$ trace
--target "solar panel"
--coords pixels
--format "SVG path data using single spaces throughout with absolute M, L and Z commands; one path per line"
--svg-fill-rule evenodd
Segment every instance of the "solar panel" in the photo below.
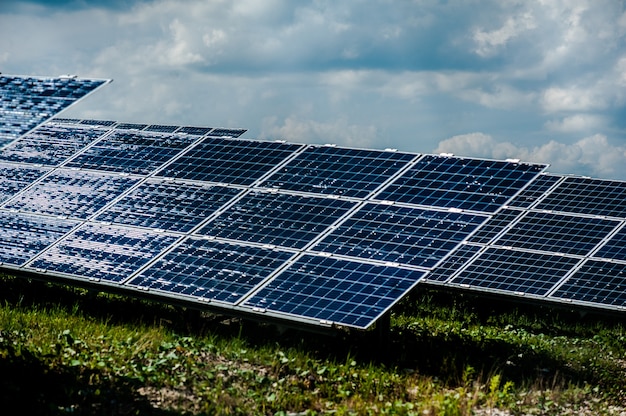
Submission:
M 562 284 L 551 296 L 557 298 L 568 300 L 575 300 L 583 302 L 588 302 L 592 304 L 609 305 L 624 307 L 626 306 L 626 264 L 592 260 L 587 260 L 578 271 L 577 271 Z
M 178 130 L 179 126 L 163 125 L 151 125 L 147 127 L 146 126 L 145 131 L 155 132 L 168 133 L 172 133 Z
M 481 246 L 467 244 L 463 244 L 455 250 L 451 252 L 445 260 L 440 263 L 430 272 L 425 277 L 424 282 L 446 282 L 457 272 L 471 260 L 482 248 Z
M 221 137 L 228 137 L 237 138 L 247 131 L 246 129 L 235 129 L 219 128 L 215 128 L 210 131 L 210 136 Z
M 212 128 L 208 127 L 201 127 L 185 126 L 180 128 L 180 129 L 176 132 L 181 133 L 196 135 L 204 135 L 213 130 Z
M 425 273 L 396 267 L 390 267 L 317 256 L 305 255 L 273 279 L 265 286 L 244 302 L 244 305 L 265 311 L 278 312 L 300 317 L 338 323 L 358 328 L 366 328 L 412 288 Z
M 392 152 L 350 149 L 327 146 L 309 146 L 306 150 L 265 181 L 262 186 L 280 189 L 363 198 L 406 165 L 415 155 L 411 154 Z
M 28 186 L 33 182 L 48 172 L 50 169 L 38 167 L 28 167 L 0 162 L 0 203 L 4 202 Z
M 494 212 L 501 207 L 512 197 L 538 175 L 547 166 L 536 164 L 525 164 L 508 162 L 426 155 L 411 168 L 390 184 L 378 195 L 376 199 L 431 206 L 490 212 Z
M 0 263 L 3 264 L 21 265 L 34 256 L 68 232 L 79 223 L 78 222 L 69 220 L 64 220 L 56 218 L 28 215 L 0 211 Z
M 624 182 L 594 179 L 578 177 L 567 177 L 538 204 L 536 208 L 542 210 L 546 210 L 603 216 L 626 217 L 626 187 Z
M 482 223 L 486 220 L 486 216 L 385 205 L 369 203 L 359 210 L 313 248 L 316 250 L 339 255 L 404 264 L 428 268 L 432 267 Z
M 499 248 L 489 248 L 472 261 L 460 274 L 451 281 L 455 285 L 476 287 L 507 292 L 511 294 L 544 295 L 570 271 L 581 260 L 574 258 L 563 256 Z
M 170 135 L 164 136 L 141 132 L 115 131 L 114 133 L 104 138 L 68 163 L 67 166 L 88 169 L 96 169 L 106 171 L 147 175 L 163 165 L 195 141 L 194 136 L 180 135 Z
M 544 195 L 547 191 L 559 181 L 563 177 L 552 175 L 541 175 L 535 179 L 530 185 L 517 195 L 508 205 L 513 207 L 528 208 Z
M 142 130 L 149 126 L 147 124 L 135 123 L 119 123 L 116 127 L 116 129 L 121 130 Z
M 108 130 L 94 129 L 63 125 L 54 125 L 51 124 L 37 128 L 4 148 L 0 155 L 0 160 L 12 161 L 16 162 L 25 163 L 49 165 L 58 165 L 92 142 L 108 132 Z
M 303 248 L 329 226 L 355 206 L 354 202 L 335 199 L 264 192 L 254 192 L 247 195 L 200 230 L 200 234 L 235 240 L 295 248 Z
M 508 246 L 526 249 L 578 255 L 586 255 L 616 228 L 619 222 L 600 218 L 582 217 L 541 212 L 529 212 L 517 223 L 494 243 L 503 246 Z
M 58 169 L 35 184 L 27 190 L 16 196 L 6 204 L 4 208 L 26 212 L 69 217 L 83 219 L 87 219 L 139 181 L 133 178 L 63 169 Z
M 523 215 L 523 211 L 507 209 L 504 209 L 499 211 L 494 215 L 468 239 L 469 242 L 487 244 L 495 237 L 505 229 L 513 224 L 519 216 Z
M 78 278 L 111 282 L 120 282 L 126 279 L 136 271 L 176 241 L 177 237 L 153 231 L 123 228 L 112 226 L 93 224 L 87 224 L 76 230 L 57 244 L 53 246 L 27 265 L 29 268 L 47 273 L 53 272 Z
M 99 221 L 174 231 L 185 233 L 189 231 L 242 191 L 239 189 L 208 185 L 177 183 L 155 179 L 144 182 L 105 211 L 95 218 Z
M 626 227 L 622 226 L 622 228 L 614 235 L 602 246 L 598 252 L 594 254 L 594 257 L 600 257 L 610 259 L 622 260 L 626 261 Z
M 130 281 L 129 285 L 144 289 L 156 290 L 168 294 L 184 295 L 196 299 L 225 302 L 235 304 L 291 257 L 294 253 L 272 249 L 237 245 L 190 237 L 170 252 Z
M 36 77 L 25 77 L 5 75 L 0 75 L 0 122 L 0 147 L 14 140 L 45 121 L 109 81 L 107 80 L 82 79 L 67 77 L 52 78 Z
M 300 145 L 271 142 L 236 140 L 232 140 L 217 138 L 205 138 L 190 150 L 157 173 L 157 176 L 242 185 L 251 185 L 274 168 L 301 147 Z

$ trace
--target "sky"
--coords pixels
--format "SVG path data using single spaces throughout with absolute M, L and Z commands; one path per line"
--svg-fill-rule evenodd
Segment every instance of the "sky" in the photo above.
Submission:
M 0 72 L 5 74 L 53 76 L 72 73 L 81 77 L 111 78 L 115 81 L 64 112 L 62 116 L 160 124 L 247 128 L 244 138 L 280 139 L 298 143 L 332 143 L 343 146 L 379 149 L 389 148 L 418 153 L 452 153 L 456 155 L 496 159 L 516 158 L 526 162 L 550 163 L 549 172 L 626 180 L 626 0 L 494 0 L 313 0 L 195 0 L 23 1 L 1 0 L 0 5 Z

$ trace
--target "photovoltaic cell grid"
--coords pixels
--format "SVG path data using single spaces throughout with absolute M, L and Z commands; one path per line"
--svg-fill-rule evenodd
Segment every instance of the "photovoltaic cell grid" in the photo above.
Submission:
M 79 223 L 75 221 L 46 217 L 27 215 L 0 211 L 0 263 L 4 264 L 21 265 L 25 263 L 30 259 L 75 227 Z
M 157 135 L 140 132 L 117 131 L 103 139 L 69 162 L 66 166 L 88 169 L 95 169 L 105 171 L 144 175 L 148 174 L 160 167 L 182 151 L 196 140 L 196 136 L 178 135 Z
M 157 173 L 157 176 L 242 185 L 250 185 L 266 174 L 294 152 L 299 149 L 301 145 L 272 142 L 232 140 L 217 138 L 204 138 L 201 142 L 186 152 L 180 157 Z
M 193 237 L 187 239 L 154 264 L 134 278 L 127 284 L 139 287 L 214 301 L 219 301 L 233 304 L 237 302 L 288 260 L 293 254 L 288 252 L 264 248 L 227 244 Z
M 593 257 L 598 257 L 626 261 L 626 226 L 624 226 L 604 244 L 598 252 Z
M 536 209 L 605 216 L 610 216 L 626 218 L 626 186 L 624 182 L 574 177 L 567 177 L 537 205 Z
M 28 186 L 50 170 L 46 168 L 36 167 L 26 167 L 22 165 L 16 165 L 0 162 L 0 203 L 4 202 Z
M 111 175 L 78 171 L 59 169 L 35 184 L 24 192 L 16 196 L 6 204 L 4 208 L 26 212 L 69 217 L 81 219 L 87 219 L 139 181 L 138 180 L 117 175 Z
M 604 261 L 588 260 L 583 265 L 576 273 L 564 282 L 562 286 L 551 295 L 554 297 L 569 300 L 574 300 L 596 304 L 600 304 L 626 307 L 626 264 L 608 262 Z
M 200 230 L 200 234 L 213 236 L 228 239 L 302 249 L 335 221 L 356 205 L 354 202 L 335 199 L 264 192 L 254 192 L 247 195 Z
M 208 185 L 165 182 L 161 180 L 148 180 L 137 187 L 96 218 L 99 221 L 187 233 L 218 209 L 242 191 L 238 189 Z
M 448 281 L 451 277 L 470 261 L 482 248 L 481 246 L 466 244 L 464 244 L 455 250 L 443 261 L 439 264 L 430 272 L 426 276 L 427 281 L 441 282 L 440 283 Z
M 393 152 L 375 151 L 340 148 L 328 146 L 310 146 L 279 171 L 263 182 L 264 187 L 315 193 L 337 195 L 351 197 L 364 198 L 371 192 L 417 156 L 410 154 Z
M 0 147 L 14 140 L 90 93 L 100 86 L 108 82 L 108 80 L 80 79 L 67 77 L 53 78 L 25 77 L 4 75 L 0 75 L 0 133 Z
M 395 267 L 389 267 L 316 256 L 305 255 L 247 300 L 244 305 L 265 310 L 318 319 L 322 321 L 337 322 L 356 327 L 365 328 L 374 321 L 411 289 L 424 273 Z
M 494 212 L 504 204 L 543 170 L 546 165 L 517 163 L 426 155 L 418 163 L 385 188 L 376 199 L 431 206 L 488 212 Z
M 517 218 L 523 215 L 523 211 L 507 209 L 504 209 L 499 211 L 494 215 L 468 239 L 469 242 L 487 244 L 495 237 L 514 222 Z
M 526 208 L 530 207 L 533 204 L 540 198 L 553 186 L 562 178 L 560 176 L 550 175 L 540 175 L 526 188 L 511 201 L 508 205 L 513 207 Z
M 463 240 L 482 223 L 486 220 L 486 216 L 394 206 L 389 206 L 369 203 L 359 210 L 313 248 L 318 251 L 359 258 L 404 264 L 428 268 L 432 267 Z
M 177 237 L 152 231 L 140 230 L 93 224 L 87 224 L 72 233 L 67 237 L 35 259 L 28 267 L 37 270 L 43 270 L 47 273 L 54 272 L 70 275 L 80 278 L 102 280 L 110 282 L 120 282 L 127 278 L 176 241 Z
M 108 132 L 108 130 L 92 129 L 70 126 L 63 126 L 48 124 L 34 130 L 5 147 L 0 154 L 0 160 L 35 164 L 52 165 L 52 166 L 60 164 L 92 142 Z

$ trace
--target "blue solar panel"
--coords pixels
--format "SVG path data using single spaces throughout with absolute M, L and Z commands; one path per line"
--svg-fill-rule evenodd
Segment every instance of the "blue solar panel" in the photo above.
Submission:
M 71 275 L 82 278 L 99 279 L 111 282 L 121 282 L 175 242 L 177 237 L 151 231 L 139 230 L 92 224 L 87 224 L 73 232 L 59 243 L 48 250 L 28 265 L 30 268 Z
M 583 264 L 581 268 L 565 281 L 551 296 L 557 298 L 587 302 L 604 305 L 626 306 L 626 264 L 614 263 L 604 261 L 588 260 Z
M 486 216 L 375 204 L 370 203 L 361 208 L 346 221 L 314 247 L 315 250 L 329 253 L 388 262 L 394 262 L 428 268 L 432 267 L 482 223 L 486 220 Z
M 531 181 L 544 169 L 546 165 L 524 164 L 510 162 L 457 158 L 442 156 L 426 155 L 418 163 L 385 188 L 376 199 L 395 201 L 413 204 L 489 212 L 494 212 Z
M 87 219 L 137 182 L 139 180 L 126 177 L 68 170 L 57 170 L 37 183 L 26 191 L 20 194 L 6 204 L 5 208 L 28 212 Z
M 0 262 L 4 264 L 21 265 L 30 259 L 72 229 L 78 222 L 54 218 L 28 215 L 0 211 Z
M 464 244 L 455 250 L 443 261 L 434 268 L 422 281 L 446 282 L 457 272 L 471 260 L 471 258 L 481 250 L 481 246 L 466 244 Z
M 411 154 L 392 152 L 350 149 L 327 146 L 310 146 L 279 171 L 263 182 L 263 187 L 284 189 L 315 193 L 338 195 L 363 198 L 396 173 L 416 156 Z
M 597 218 L 571 216 L 541 212 L 530 212 L 494 243 L 501 246 L 510 246 L 519 248 L 579 255 L 586 255 L 613 231 L 620 222 Z
M 610 259 L 622 260 L 626 260 L 626 227 L 623 227 L 605 243 L 598 252 L 594 254 L 594 257 L 598 257 Z
M 575 258 L 507 249 L 489 248 L 477 258 L 459 275 L 453 279 L 452 283 L 459 285 L 466 285 L 497 290 L 518 294 L 544 295 L 571 270 L 580 261 Z
M 195 180 L 246 185 L 252 184 L 301 147 L 300 145 L 271 142 L 252 141 L 214 138 L 204 138 L 200 143 L 163 169 L 158 172 L 158 176 L 179 178 Z
M 194 136 L 178 135 L 157 135 L 141 132 L 116 131 L 91 147 L 66 165 L 72 167 L 138 174 L 148 174 L 158 168 L 171 159 L 195 141 Z
M 135 123 L 119 123 L 116 127 L 116 129 L 121 130 L 142 130 L 149 126 L 147 124 Z
M 36 167 L 27 167 L 0 162 L 0 203 L 4 202 L 28 186 L 49 171 L 49 169 Z
M 182 133 L 196 135 L 204 135 L 213 129 L 209 127 L 199 127 L 189 126 L 185 126 L 180 128 L 177 132 L 178 133 Z
M 221 243 L 204 239 L 189 238 L 128 283 L 133 286 L 210 300 L 214 300 L 233 304 L 238 302 L 249 292 L 289 259 L 294 254 L 283 251 Z
M 221 137 L 228 137 L 237 138 L 239 137 L 247 131 L 246 129 L 233 129 L 219 128 L 215 128 L 210 132 L 210 136 Z
M 536 209 L 557 211 L 604 216 L 626 217 L 626 182 L 573 177 L 567 177 L 537 205 Z
M 469 242 L 487 244 L 495 237 L 512 224 L 517 218 L 523 214 L 524 211 L 507 209 L 504 209 L 499 211 L 494 215 L 468 239 Z
M 145 128 L 145 131 L 155 132 L 168 133 L 172 133 L 179 129 L 179 126 L 164 125 L 160 125 L 156 124 L 155 125 L 151 125 Z
M 0 147 L 8 143 L 22 135 L 91 92 L 108 81 L 70 78 L 41 78 L 0 75 L 0 132 Z
M 223 238 L 296 248 L 303 248 L 329 226 L 353 207 L 356 203 L 335 199 L 311 197 L 273 193 L 263 192 L 255 192 L 247 195 L 200 230 L 199 233 Z
M 85 119 L 87 120 L 82 120 L 81 119 L 80 124 L 84 125 L 93 126 L 99 126 L 110 127 L 116 124 L 117 123 L 116 121 L 106 120 L 101 120 Z
M 11 161 L 26 163 L 50 165 L 58 165 L 98 138 L 107 133 L 109 130 L 87 128 L 75 126 L 47 124 L 32 131 L 18 140 L 12 143 L 0 151 L 0 160 Z
M 216 186 L 175 183 L 153 180 L 149 180 L 139 186 L 100 215 L 96 219 L 100 221 L 181 232 L 185 233 L 192 230 L 198 224 L 239 193 L 238 189 Z
M 424 273 L 395 267 L 388 267 L 323 257 L 305 255 L 276 277 L 243 304 L 248 306 L 291 315 L 338 323 L 359 328 L 367 328 L 382 314 L 411 289 Z
M 544 195 L 546 191 L 547 191 L 558 182 L 561 178 L 560 176 L 546 175 L 540 175 L 526 188 L 511 201 L 508 205 L 513 207 L 528 208 Z

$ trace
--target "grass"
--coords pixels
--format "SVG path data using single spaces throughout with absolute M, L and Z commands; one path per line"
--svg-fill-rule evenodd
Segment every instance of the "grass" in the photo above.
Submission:
M 577 313 L 496 303 L 424 289 L 395 307 L 389 335 L 382 344 L 370 333 L 339 332 L 332 337 L 300 332 L 116 296 L 4 277 L 0 278 L 0 399 L 6 408 L 17 408 L 27 414 L 252 414 L 285 415 L 303 414 L 494 415 L 626 414 L 626 332 L 623 321 L 597 316 L 582 317 Z

